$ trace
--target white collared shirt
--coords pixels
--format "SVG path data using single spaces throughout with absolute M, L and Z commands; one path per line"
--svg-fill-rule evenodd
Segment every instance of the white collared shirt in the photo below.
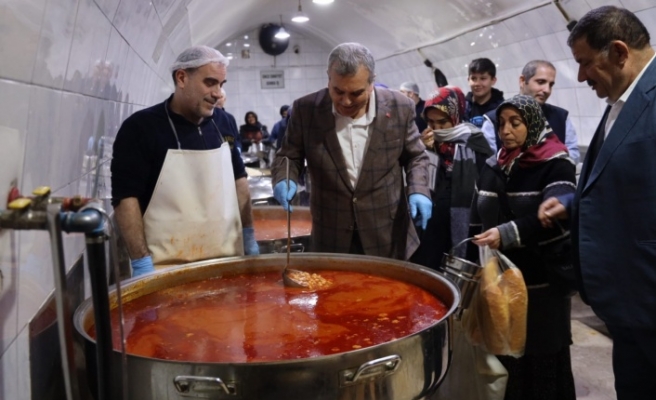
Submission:
M 332 111 L 335 118 L 335 122 L 337 137 L 345 159 L 348 174 L 353 187 L 355 188 L 361 169 L 364 155 L 368 144 L 373 121 L 376 115 L 376 105 L 375 90 L 372 90 L 369 100 L 367 112 L 362 116 L 356 119 L 345 116 L 338 113 L 333 104 Z
M 605 138 L 607 138 L 608 134 L 612 128 L 620 113 L 624 105 L 635 88 L 637 84 L 645 72 L 654 60 L 656 57 L 656 53 L 652 57 L 632 83 L 616 102 L 607 101 L 608 104 L 611 105 L 611 109 L 608 115 L 605 126 Z

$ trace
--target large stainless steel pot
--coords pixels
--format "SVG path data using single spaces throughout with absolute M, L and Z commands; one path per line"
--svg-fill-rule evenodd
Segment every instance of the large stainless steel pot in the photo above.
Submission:
M 277 205 L 275 206 L 260 206 L 252 208 L 253 219 L 256 226 L 256 238 L 257 236 L 257 220 L 276 220 L 283 221 L 285 228 L 287 215 L 286 211 L 281 206 Z M 260 254 L 281 253 L 286 253 L 287 243 L 287 238 L 285 234 L 283 237 L 263 240 L 258 240 Z M 300 235 L 292 236 L 290 250 L 293 252 L 301 252 L 308 251 L 310 247 L 310 233 L 306 235 Z M 302 220 L 311 222 L 312 218 L 309 207 L 293 206 L 293 211 L 291 214 L 291 221 L 292 225 L 297 221 Z
M 236 363 L 197 363 L 168 361 L 128 355 L 128 383 L 129 399 L 152 400 L 200 398 L 215 399 L 240 399 L 275 400 L 284 399 L 341 400 L 422 399 L 434 391 L 445 375 L 450 358 L 450 334 L 451 316 L 460 302 L 460 293 L 452 282 L 433 271 L 410 263 L 376 257 L 318 253 L 298 253 L 292 255 L 291 265 L 310 271 L 325 269 L 356 271 L 384 276 L 411 283 L 427 290 L 442 300 L 448 307 L 447 316 L 439 322 L 415 334 L 372 347 L 321 357 L 274 362 Z M 272 254 L 252 257 L 236 257 L 191 263 L 128 281 L 122 287 L 124 301 L 129 301 L 152 292 L 195 281 L 239 273 L 274 271 L 282 272 L 285 262 L 285 255 Z M 86 332 L 93 323 L 92 303 L 88 299 L 77 310 L 74 317 L 75 328 L 85 345 L 87 365 L 94 365 L 95 342 Z M 113 307 L 116 301 L 115 290 L 109 296 Z M 120 353 L 115 352 L 115 365 L 120 365 Z M 116 382 L 120 382 L 117 371 Z

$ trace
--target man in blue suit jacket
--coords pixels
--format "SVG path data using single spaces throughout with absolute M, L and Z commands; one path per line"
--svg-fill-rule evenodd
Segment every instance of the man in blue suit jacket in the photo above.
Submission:
M 613 365 L 618 400 L 656 399 L 656 63 L 648 31 L 638 18 L 628 10 L 606 6 L 591 11 L 580 20 L 569 36 L 568 43 L 579 66 L 578 80 L 587 82 L 600 98 L 607 98 L 608 106 L 593 138 L 585 158 L 576 194 L 567 198 L 549 198 L 541 205 L 538 216 L 544 225 L 550 226 L 553 218 L 571 216 L 573 242 L 583 298 L 606 324 L 614 340 Z

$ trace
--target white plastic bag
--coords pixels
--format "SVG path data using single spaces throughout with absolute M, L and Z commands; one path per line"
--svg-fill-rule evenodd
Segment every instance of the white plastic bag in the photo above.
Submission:
M 469 308 L 463 314 L 463 327 L 470 342 L 487 352 L 496 355 L 508 355 L 520 358 L 524 353 L 526 337 L 527 310 L 528 300 L 527 290 L 520 270 L 500 252 L 493 250 L 486 246 L 481 249 L 480 258 L 483 272 Z
M 431 399 L 436 400 L 503 400 L 505 393 L 508 376 L 507 370 L 503 366 L 496 356 L 487 353 L 479 347 L 471 344 L 467 339 L 461 323 L 454 320 L 452 347 L 453 351 L 451 364 L 443 381 Z

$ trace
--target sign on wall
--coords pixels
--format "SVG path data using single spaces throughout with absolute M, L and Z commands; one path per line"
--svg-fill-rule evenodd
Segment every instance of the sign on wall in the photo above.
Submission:
M 271 70 L 269 71 L 260 71 L 261 79 L 261 89 L 280 89 L 284 88 L 284 70 Z

